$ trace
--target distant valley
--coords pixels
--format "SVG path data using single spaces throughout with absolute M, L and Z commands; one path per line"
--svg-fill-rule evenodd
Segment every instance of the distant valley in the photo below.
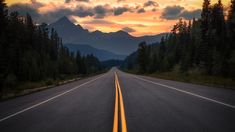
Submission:
M 80 51 L 81 55 L 85 55 L 92 54 L 97 57 L 100 61 L 105 61 L 114 59 L 117 60 L 124 60 L 126 56 L 125 55 L 121 55 L 115 54 L 109 51 L 98 49 L 93 47 L 89 45 L 81 44 L 64 44 L 65 48 L 66 47 L 72 52 L 76 53 L 78 49 Z

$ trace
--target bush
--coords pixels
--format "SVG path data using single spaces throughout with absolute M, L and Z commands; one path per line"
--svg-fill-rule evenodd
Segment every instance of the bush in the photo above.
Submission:
M 53 84 L 53 80 L 52 79 L 48 79 L 50 80 L 47 80 L 45 84 L 48 86 L 48 85 L 52 85 Z
M 17 81 L 17 77 L 13 74 L 8 74 L 4 82 L 5 82 L 5 86 L 8 87 L 12 87 L 16 85 Z

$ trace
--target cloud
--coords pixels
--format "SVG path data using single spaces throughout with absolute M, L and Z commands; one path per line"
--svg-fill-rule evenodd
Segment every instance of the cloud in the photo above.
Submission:
M 65 8 L 64 9 L 62 8 L 54 11 L 53 11 L 42 14 L 41 13 L 40 19 L 36 22 L 42 22 L 51 23 L 55 21 L 59 18 L 63 17 L 64 16 L 68 16 L 74 13 L 70 10 Z
M 93 19 L 95 20 L 88 21 L 84 21 L 81 23 L 86 24 L 103 24 L 108 25 L 115 24 L 115 23 L 104 20 L 100 19 Z
M 158 9 L 154 8 L 153 7 L 152 12 L 156 12 L 157 10 Z
M 145 13 L 146 11 L 144 7 L 145 6 L 155 6 L 159 5 L 157 3 L 153 1 L 149 1 L 144 4 L 136 6 L 132 6 L 124 5 L 117 7 L 109 5 L 110 4 L 91 6 L 93 5 L 83 4 L 78 4 L 77 2 L 73 8 L 69 8 L 68 6 L 54 4 L 53 6 L 48 6 L 48 4 L 38 2 L 37 0 L 31 0 L 31 2 L 27 4 L 23 3 L 25 4 L 18 3 L 10 6 L 10 10 L 18 11 L 21 15 L 25 15 L 27 12 L 32 16 L 35 21 L 39 23 L 43 22 L 50 23 L 56 20 L 60 17 L 67 16 L 72 16 L 70 15 L 81 17 L 81 18 L 88 17 L 92 17 L 96 19 L 102 19 L 107 16 L 111 16 L 112 15 L 117 16 L 121 15 L 126 12 L 129 12 L 134 13 L 132 12 L 141 13 Z M 68 3 L 66 2 L 79 1 L 88 2 L 91 0 L 67 0 L 64 2 Z M 156 11 L 155 7 L 152 7 L 155 8 L 150 10 L 152 11 Z M 189 15 L 186 13 L 185 11 L 185 15 Z
M 44 5 L 36 0 L 31 0 L 29 4 L 18 3 L 14 4 L 9 7 L 9 11 L 12 12 L 16 11 L 19 12 L 20 15 L 26 15 L 27 13 L 31 15 L 32 16 L 36 17 L 36 18 L 40 17 L 40 14 L 39 14 L 37 9 L 44 6 Z
M 149 0 L 150 1 L 148 1 L 144 3 L 144 7 L 150 7 L 148 6 L 158 7 L 159 5 L 157 2 Z
M 122 2 L 127 0 L 117 0 L 117 2 Z
M 122 27 L 122 30 L 129 33 L 136 32 L 136 30 L 132 28 L 128 27 L 124 27 L 123 29 Z
M 75 11 L 72 11 L 76 13 L 72 13 L 75 15 L 81 17 L 94 16 L 94 14 L 93 9 L 87 7 L 81 6 L 79 7 L 77 7 Z
M 18 14 L 24 15 L 28 14 L 27 13 L 31 15 L 32 16 L 36 17 L 36 18 L 40 16 L 40 15 L 35 8 L 34 9 L 31 5 L 27 4 L 22 4 L 18 3 L 20 4 L 14 4 L 9 7 L 9 11 L 12 12 L 16 11 L 20 13 Z
M 130 8 L 126 7 L 118 7 L 114 9 L 114 15 L 117 16 L 122 14 L 128 11 L 130 11 Z
M 200 18 L 201 10 L 199 9 L 190 11 L 185 9 L 184 7 L 178 6 L 174 5 L 176 6 L 168 6 L 165 8 L 164 9 L 160 17 L 160 18 L 169 20 L 173 20 L 181 18 L 188 19 L 196 18 Z
M 85 2 L 89 2 L 89 0 L 75 0 L 78 1 Z
M 95 18 L 100 19 L 104 18 L 106 16 L 111 13 L 112 13 L 112 8 L 107 4 L 105 5 L 99 5 L 94 7 Z
M 41 3 L 36 0 L 31 0 L 31 5 L 32 7 L 37 9 L 44 6 L 45 5 Z
M 65 0 L 65 3 L 70 3 L 72 1 L 85 2 L 89 2 L 89 0 Z
M 164 9 L 161 15 L 161 18 L 170 20 L 174 20 L 179 18 L 181 13 L 184 9 L 184 7 L 178 6 L 168 6 L 165 8 Z
M 145 13 L 146 12 L 144 8 L 141 8 L 137 10 L 137 13 Z
M 34 20 L 38 23 L 42 23 L 44 22 L 49 23 L 53 22 L 59 18 L 63 16 L 68 16 L 74 14 L 75 14 L 75 12 L 71 11 L 70 9 L 64 8 L 59 8 L 59 9 L 48 12 L 47 12 L 43 14 L 38 13 L 38 8 L 40 8 L 39 6 L 35 6 L 35 2 L 34 4 L 26 4 L 16 3 L 18 4 L 14 4 L 9 7 L 10 12 L 16 11 L 19 12 L 20 15 L 26 15 L 27 13 L 31 15 Z M 78 16 L 82 17 L 82 12 L 81 11 L 76 13 L 76 15 L 80 15 Z
M 42 21 L 46 22 L 50 22 L 49 23 L 53 22 L 59 18 L 65 16 L 70 16 L 72 15 L 81 17 L 81 18 L 89 16 L 93 16 L 95 15 L 92 8 L 82 6 L 78 6 L 75 10 L 71 10 L 67 8 L 59 8 L 56 10 L 44 13 L 45 14 L 41 14 L 41 23 Z
M 195 18 L 200 18 L 201 16 L 201 9 L 197 9 L 197 10 L 190 11 L 184 10 L 181 14 L 180 16 L 188 20 Z

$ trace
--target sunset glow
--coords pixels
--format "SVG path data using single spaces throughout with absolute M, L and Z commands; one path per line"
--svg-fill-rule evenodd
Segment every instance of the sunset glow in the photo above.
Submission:
M 33 9 L 35 13 L 28 11 L 36 21 L 40 22 L 44 22 L 51 23 L 63 16 L 68 16 L 75 24 L 79 24 L 90 31 L 99 30 L 103 32 L 113 32 L 124 29 L 127 27 L 133 30 L 127 31 L 131 34 L 135 36 L 149 35 L 158 34 L 164 32 L 169 32 L 172 27 L 180 17 L 187 19 L 196 18 L 200 16 L 200 11 L 202 4 L 203 0 L 141 0 L 135 0 L 133 3 L 133 0 L 6 0 L 8 6 L 14 6 L 20 3 L 20 5 L 25 5 Z M 230 0 L 221 0 L 226 8 L 229 4 Z M 218 0 L 212 0 L 211 4 L 214 3 Z M 179 11 L 179 14 L 174 14 L 175 12 Z

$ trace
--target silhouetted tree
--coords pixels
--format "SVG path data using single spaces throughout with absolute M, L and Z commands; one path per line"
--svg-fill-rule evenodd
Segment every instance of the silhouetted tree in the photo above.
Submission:
M 142 42 L 139 44 L 138 53 L 138 57 L 139 71 L 140 72 L 142 73 L 147 71 L 148 59 L 147 47 L 146 42 Z
M 210 0 L 204 0 L 201 16 L 201 44 L 200 42 L 198 53 L 199 57 L 199 63 L 201 68 L 205 69 L 205 72 L 209 74 L 211 74 L 212 65 L 212 49 L 210 49 L 212 45 L 211 42 L 211 37 L 209 32 L 209 28 L 211 20 L 211 13 Z
M 67 49 L 69 48 L 63 47 L 62 40 L 54 29 L 49 30 L 48 25 L 44 23 L 35 25 L 29 13 L 25 16 L 20 16 L 18 12 L 11 12 L 8 16 L 7 7 L 4 0 L 0 0 L 0 89 L 0 97 L 2 95 L 4 87 L 6 92 L 9 88 L 13 88 L 18 84 L 22 82 L 34 81 L 38 81 L 48 79 L 53 79 L 62 78 L 62 79 L 68 75 L 72 75 L 92 73 L 102 70 L 102 68 L 99 61 L 96 57 L 92 55 L 84 57 L 80 56 L 79 51 L 76 56 Z
M 78 73 L 79 74 L 83 73 L 82 72 L 82 60 L 81 55 L 79 51 L 77 51 L 76 56 L 76 60 Z
M 189 71 L 196 71 L 201 74 L 201 73 L 209 75 L 231 77 L 235 77 L 235 38 L 235 1 L 232 0 L 227 20 L 225 19 L 223 3 L 219 0 L 215 5 L 210 5 L 210 0 L 204 0 L 202 12 L 201 19 L 194 19 L 191 21 L 187 22 L 182 19 L 179 20 L 173 27 L 170 34 L 165 37 L 160 43 L 156 43 L 147 46 L 145 43 L 140 45 L 138 50 L 126 58 L 124 65 L 130 70 L 137 69 L 136 60 L 138 63 L 139 69 L 142 73 L 149 72 L 167 72 L 173 70 L 178 70 L 182 73 L 189 73 Z

